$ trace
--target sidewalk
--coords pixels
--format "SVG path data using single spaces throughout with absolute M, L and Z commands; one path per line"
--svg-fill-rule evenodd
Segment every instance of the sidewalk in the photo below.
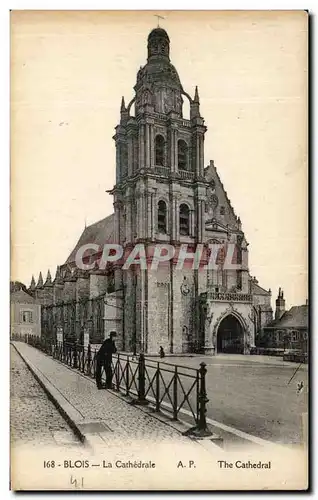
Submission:
M 96 389 L 95 381 L 57 361 L 38 350 L 22 342 L 11 342 L 14 346 L 30 369 L 73 429 L 83 442 L 93 448 L 106 447 L 125 448 L 129 447 L 142 449 L 145 442 L 150 443 L 154 447 L 165 443 L 181 445 L 192 457 L 198 453 L 202 455 L 218 450 L 222 453 L 221 449 L 209 441 L 196 442 L 182 435 L 178 430 L 154 417 L 147 408 L 141 408 L 130 405 L 121 397 L 112 391 Z

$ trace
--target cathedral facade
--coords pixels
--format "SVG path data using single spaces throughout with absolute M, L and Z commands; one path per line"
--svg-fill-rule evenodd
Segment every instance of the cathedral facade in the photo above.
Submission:
M 261 287 L 255 277 L 250 276 L 248 264 L 248 246 L 240 219 L 235 213 L 213 162 L 205 166 L 204 155 L 204 142 L 207 129 L 201 115 L 199 95 L 197 87 L 192 98 L 183 88 L 176 70 L 170 61 L 170 40 L 165 30 L 156 27 L 149 35 L 147 63 L 138 70 L 133 99 L 128 104 L 122 99 L 119 123 L 115 129 L 116 159 L 116 184 L 110 192 L 114 201 L 114 213 L 85 229 L 76 246 L 64 264 L 59 266 L 54 281 L 48 276 L 44 284 L 41 275 L 37 285 L 32 279 L 30 292 L 43 303 L 43 332 L 55 339 L 58 333 L 66 338 L 99 343 L 112 331 L 116 331 L 118 348 L 125 351 L 135 350 L 149 353 L 157 353 L 161 345 L 167 353 L 200 352 L 210 354 L 221 352 L 238 352 L 246 354 L 254 347 L 256 334 L 272 320 L 271 291 Z M 105 243 L 114 243 L 120 246 L 126 255 L 139 245 L 145 250 L 146 259 L 150 259 L 156 245 L 174 247 L 175 253 L 164 265 L 155 269 L 151 266 L 132 266 L 125 270 L 120 262 L 108 263 L 103 270 L 98 266 Z M 177 256 L 185 246 L 188 253 L 195 253 L 199 247 L 209 248 L 209 244 L 219 249 L 213 269 L 178 264 Z M 234 249 L 235 270 L 224 265 L 224 252 L 231 245 Z M 76 257 L 86 244 L 86 269 L 78 269 Z M 183 100 L 189 100 L 190 116 L 187 120 L 183 115 Z

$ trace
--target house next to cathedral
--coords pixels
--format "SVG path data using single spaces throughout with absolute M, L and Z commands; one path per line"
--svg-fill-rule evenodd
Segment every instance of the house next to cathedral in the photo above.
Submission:
M 273 319 L 271 304 L 271 291 L 261 287 L 255 277 L 250 277 L 248 263 L 248 246 L 240 219 L 234 211 L 213 161 L 206 166 L 204 160 L 204 142 L 207 129 L 201 113 L 197 86 L 193 98 L 184 90 L 176 69 L 170 61 L 170 40 L 165 30 L 156 27 L 148 36 L 148 55 L 146 64 L 138 70 L 133 99 L 127 105 L 122 97 L 119 124 L 115 127 L 116 161 L 116 184 L 110 192 L 114 201 L 114 213 L 84 229 L 76 246 L 64 264 L 58 267 L 54 281 L 49 273 L 44 283 L 41 275 L 37 284 L 32 280 L 30 291 L 42 304 L 42 335 L 95 344 L 100 343 L 112 330 L 117 332 L 116 344 L 120 350 L 153 353 L 158 353 L 159 346 L 172 353 L 191 352 L 213 353 L 224 352 L 248 353 L 255 344 L 256 334 Z M 103 270 L 96 266 L 89 270 L 79 269 L 75 263 L 77 251 L 85 245 L 97 245 L 86 262 L 97 263 L 105 243 L 121 244 L 127 252 L 139 243 L 144 245 L 146 252 L 157 243 L 173 245 L 177 250 L 184 243 L 194 250 L 198 244 L 235 244 L 237 263 L 241 264 L 240 270 L 224 269 L 222 255 L 218 257 L 217 269 L 193 269 L 188 265 L 179 270 L 173 257 L 165 266 L 156 270 L 134 266 L 126 270 L 114 262 Z M 190 102 L 190 118 L 183 117 L 183 105 L 185 98 Z

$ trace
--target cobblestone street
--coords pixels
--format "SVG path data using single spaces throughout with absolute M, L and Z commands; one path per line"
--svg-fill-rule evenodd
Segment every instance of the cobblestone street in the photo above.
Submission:
M 10 352 L 11 356 L 11 368 L 10 372 L 11 378 L 11 441 L 13 445 L 20 444 L 25 444 L 37 446 L 43 444 L 47 445 L 72 446 L 81 446 L 80 442 L 75 436 L 63 418 L 45 393 L 15 349 L 11 346 Z

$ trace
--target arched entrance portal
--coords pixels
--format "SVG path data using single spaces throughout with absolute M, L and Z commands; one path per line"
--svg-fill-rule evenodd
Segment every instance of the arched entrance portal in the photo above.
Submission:
M 235 353 L 244 354 L 244 334 L 242 326 L 238 319 L 234 316 L 230 314 L 223 319 L 220 324 L 218 328 L 217 335 L 217 353 Z

